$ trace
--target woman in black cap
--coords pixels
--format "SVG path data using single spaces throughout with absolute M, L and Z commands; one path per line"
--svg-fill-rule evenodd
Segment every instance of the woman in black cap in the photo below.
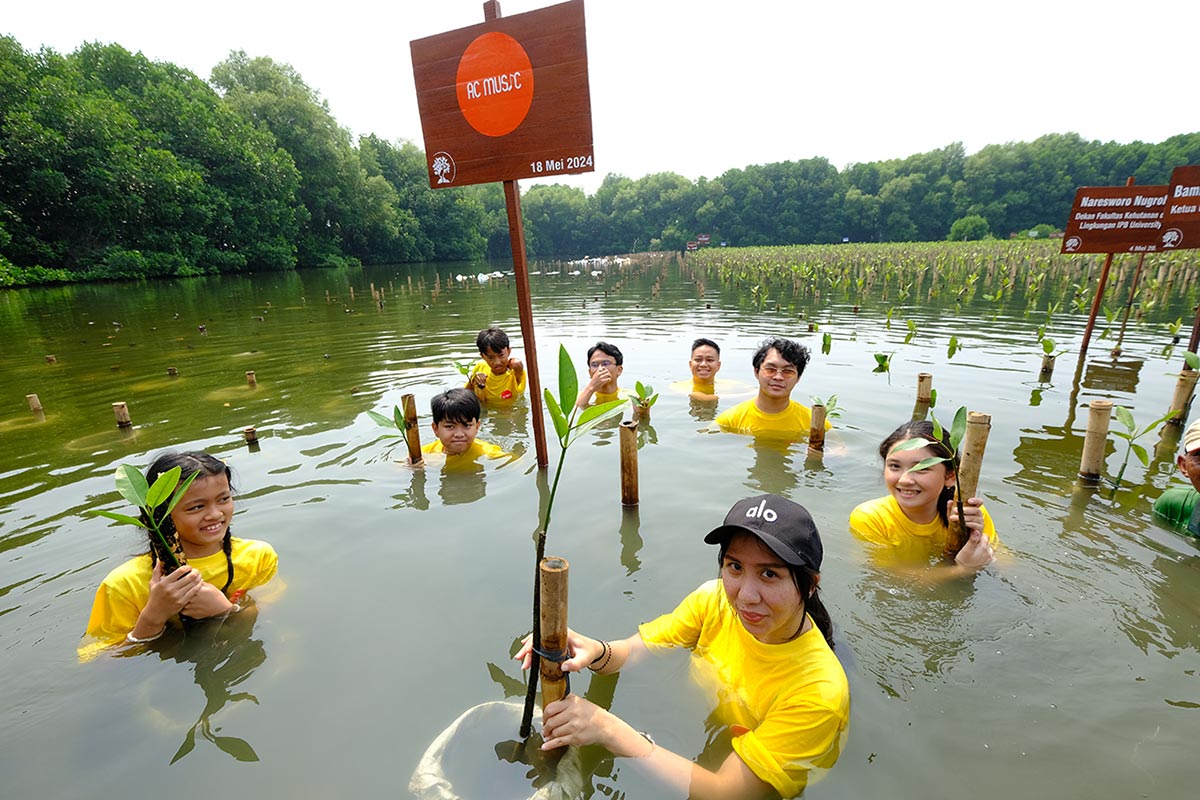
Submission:
M 613 714 L 574 694 L 545 707 L 543 750 L 569 745 L 601 744 L 615 756 L 637 758 L 651 775 L 679 792 L 679 797 L 732 799 L 799 795 L 815 769 L 828 769 L 837 760 L 849 717 L 849 691 L 846 676 L 832 650 L 832 624 L 818 594 L 823 547 L 811 516 L 802 506 L 772 494 L 741 500 L 728 513 L 723 524 L 706 535 L 705 542 L 719 545 L 720 578 L 705 583 L 685 598 L 674 611 L 642 625 L 630 638 L 609 642 L 569 632 L 568 640 L 573 656 L 563 661 L 563 671 L 574 672 L 587 668 L 599 674 L 615 673 L 635 657 L 652 649 L 683 646 L 708 663 L 724 685 L 714 714 L 732 733 L 732 751 L 715 772 L 661 747 Z M 515 657 L 529 667 L 531 645 L 528 639 Z

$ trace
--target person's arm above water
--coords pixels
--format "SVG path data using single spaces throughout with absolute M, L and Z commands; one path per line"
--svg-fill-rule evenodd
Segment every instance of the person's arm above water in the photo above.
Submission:
M 547 706 L 544 712 L 542 749 L 549 750 L 570 745 L 599 744 L 615 756 L 632 758 L 654 778 L 673 789 L 679 796 L 703 800 L 736 800 L 779 797 L 773 787 L 756 776 L 736 753 L 731 753 L 716 772 L 709 771 L 690 760 L 651 742 L 622 719 L 573 693 Z M 588 667 L 598 674 L 612 674 L 649 651 L 639 633 L 611 642 L 589 638 L 568 630 L 568 644 L 573 655 L 562 663 L 562 670 L 577 673 Z M 525 670 L 530 666 L 532 643 L 529 636 L 514 656 Z
M 581 390 L 577 398 L 576 406 L 581 409 L 585 408 L 591 403 L 593 395 L 602 387 L 606 385 L 613 380 L 612 374 L 607 366 L 596 369 L 588 381 Z

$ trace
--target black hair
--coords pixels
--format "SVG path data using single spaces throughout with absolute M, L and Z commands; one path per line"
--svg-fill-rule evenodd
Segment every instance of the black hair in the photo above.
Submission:
M 180 466 L 180 484 L 195 474 L 197 480 L 218 475 L 224 475 L 233 491 L 233 474 L 231 468 L 223 462 L 207 453 L 199 451 L 180 452 L 167 451 L 158 455 L 150 465 L 145 476 L 148 485 L 152 486 L 161 474 Z M 169 497 L 152 510 L 155 520 L 164 533 L 174 535 L 177 530 L 167 510 Z M 221 545 L 227 564 L 227 579 L 221 591 L 225 593 L 233 581 L 234 569 L 231 553 L 232 525 L 228 525 Z M 147 529 L 150 547 L 149 552 L 152 565 L 163 557 L 161 544 L 152 530 Z M 150 521 L 143 510 L 140 515 L 143 523 L 148 526 Z
M 927 420 L 913 420 L 903 424 L 884 439 L 879 448 L 880 458 L 886 463 L 887 457 L 893 447 L 903 441 L 914 438 L 921 438 L 930 442 L 931 449 L 938 456 L 959 458 L 952 447 L 949 432 L 944 429 L 941 440 L 935 437 L 932 423 Z M 943 526 L 949 526 L 948 507 L 955 494 L 955 486 L 947 486 L 942 489 L 937 501 L 937 512 Z M 954 475 L 954 468 L 952 462 L 945 462 L 947 471 Z
M 594 353 L 598 350 L 608 355 L 613 358 L 617 366 L 623 365 L 623 357 L 621 351 L 613 344 L 602 341 L 598 341 L 595 345 L 588 349 L 587 354 L 587 359 L 589 364 Z
M 769 350 L 774 349 L 788 362 L 796 367 L 798 376 L 802 375 L 810 359 L 810 353 L 807 347 L 789 339 L 778 337 L 774 337 L 763 341 L 753 355 L 752 362 L 754 370 L 757 374 Z
M 787 569 L 799 593 L 804 610 L 811 617 L 832 650 L 834 646 L 832 620 L 820 597 L 817 579 L 818 573 L 807 568 L 787 565 Z M 733 538 L 732 534 L 724 537 L 720 544 L 718 556 L 718 569 L 723 569 L 728 548 Z M 745 535 L 754 537 L 754 534 L 747 531 Z
M 482 355 L 489 350 L 493 352 L 499 353 L 504 349 L 510 347 L 510 343 L 509 338 L 505 332 L 499 328 L 495 327 L 490 327 L 483 330 L 478 334 L 476 342 L 478 350 Z
M 467 425 L 479 420 L 481 413 L 481 405 L 479 400 L 472 391 L 464 388 L 453 388 L 434 396 L 431 400 L 431 410 L 434 426 L 445 420 L 454 423 Z
M 713 347 L 714 351 L 715 349 L 719 357 L 720 351 L 720 347 L 715 341 L 705 338 L 696 338 L 691 345 L 691 352 L 694 352 L 698 347 L 705 346 Z

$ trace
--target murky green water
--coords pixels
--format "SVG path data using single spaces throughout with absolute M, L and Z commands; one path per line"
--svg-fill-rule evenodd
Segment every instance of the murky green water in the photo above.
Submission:
M 527 627 L 540 487 L 526 406 L 486 416 L 481 436 L 525 455 L 478 478 L 412 470 L 396 463 L 404 450 L 367 416 L 414 392 L 424 416 L 430 395 L 459 382 L 450 361 L 472 359 L 474 333 L 495 322 L 519 339 L 512 281 L 458 284 L 449 274 L 479 272 L 479 265 L 441 266 L 439 272 L 378 269 L 13 291 L 0 294 L 0 499 L 0 764 L 5 796 L 119 796 L 153 786 L 191 797 L 227 791 L 267 797 L 406 796 L 409 775 L 429 743 L 466 708 L 511 694 L 518 673 L 505 656 Z M 782 492 L 811 508 L 826 541 L 823 584 L 853 689 L 853 718 L 842 761 L 807 797 L 1181 797 L 1193 794 L 1200 772 L 1194 754 L 1200 715 L 1200 547 L 1152 522 L 1149 501 L 1174 480 L 1171 438 L 1155 451 L 1148 471 L 1134 459 L 1120 491 L 1079 489 L 1075 481 L 1088 401 L 1107 396 L 1146 422 L 1165 412 L 1181 361 L 1163 324 L 1192 312 L 1196 289 L 1167 291 L 1143 321 L 1131 323 L 1117 364 L 1099 339 L 1075 381 L 1074 355 L 1061 358 L 1052 384 L 1037 383 L 1041 351 L 1032 334 L 1057 288 L 995 307 L 977 293 L 960 308 L 941 300 L 866 300 L 858 314 L 837 298 L 815 302 L 783 295 L 778 313 L 709 276 L 703 291 L 672 265 L 655 293 L 658 270 L 532 277 L 543 383 L 553 385 L 559 341 L 577 358 L 597 337 L 616 341 L 626 353 L 625 385 L 640 378 L 664 392 L 642 437 L 640 509 L 621 509 L 615 429 L 599 430 L 570 451 L 547 550 L 571 560 L 571 625 L 607 639 L 626 634 L 715 573 L 715 553 L 700 540 L 737 498 L 761 491 Z M 140 549 L 137 533 L 79 514 L 89 508 L 122 509 L 110 476 L 118 462 L 141 464 L 167 446 L 209 449 L 233 464 L 239 480 L 237 535 L 269 540 L 281 554 L 281 585 L 262 602 L 259 615 L 164 644 L 157 652 L 78 664 L 74 653 L 96 586 L 108 570 Z M 871 564 L 845 524 L 856 503 L 883 493 L 876 444 L 913 410 L 916 372 L 932 372 L 942 408 L 963 404 L 994 416 L 981 487 L 1007 550 L 1004 566 L 969 583 L 925 589 Z M 769 334 L 796 334 L 816 353 L 795 397 L 837 394 L 843 411 L 824 458 L 706 430 L 714 411 L 667 387 L 685 377 L 690 339 L 703 334 L 723 344 L 723 378 L 751 389 L 749 353 Z M 700 751 L 706 710 L 679 663 L 576 686 L 685 755 Z M 525 780 L 485 743 L 463 776 L 496 797 Z M 626 765 L 591 758 L 597 787 L 646 796 Z M 1085 317 L 1060 310 L 1049 329 L 1060 347 L 1077 347 Z M 123 435 L 112 421 L 113 401 L 127 401 L 136 428 Z M 34 422 L 23 396 L 36 391 L 46 409 L 45 422 Z M 891 374 L 873 373 L 873 353 L 894 351 Z M 240 432 L 256 425 L 262 448 L 249 452 Z M 1123 454 L 1112 447 L 1107 468 L 1115 474 Z M 371 297 L 370 283 L 386 292 L 382 309 Z M 965 347 L 947 359 L 951 334 Z M 821 320 L 812 334 L 799 313 Z

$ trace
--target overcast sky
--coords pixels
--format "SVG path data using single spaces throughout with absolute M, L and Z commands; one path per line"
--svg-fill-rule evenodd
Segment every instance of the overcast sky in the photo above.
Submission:
M 851 163 L 901 157 L 962 141 L 969 154 L 988 144 L 1030 140 L 1047 133 L 1075 131 L 1088 139 L 1153 142 L 1200 129 L 1194 37 L 1200 18 L 1198 0 L 1115 2 L 915 0 L 909 3 L 802 0 L 713 2 L 708 0 L 586 0 L 586 16 L 596 172 L 587 176 L 549 178 L 593 191 L 609 171 L 635 178 L 667 170 L 694 180 L 751 164 L 824 157 L 840 169 Z M 0 33 L 12 34 L 27 51 L 45 46 L 67 54 L 86 41 L 115 42 L 155 60 L 177 63 L 203 78 L 234 49 L 288 63 L 327 101 L 337 121 L 352 132 L 423 143 L 413 85 L 409 41 L 483 21 L 481 0 L 402 0 L 316 4 L 215 0 L 195 4 L 139 0 L 14 2 L 0 14 Z M 501 0 L 505 17 L 553 4 L 536 0 Z

